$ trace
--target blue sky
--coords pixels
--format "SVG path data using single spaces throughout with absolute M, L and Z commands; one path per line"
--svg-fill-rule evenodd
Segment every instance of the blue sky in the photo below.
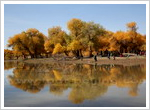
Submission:
M 54 26 L 61 26 L 63 30 L 68 31 L 67 28 L 67 23 L 70 19 L 74 18 L 78 18 L 84 21 L 92 21 L 101 25 L 106 29 L 115 32 L 119 30 L 126 31 L 126 23 L 130 22 L 135 21 L 139 27 L 138 32 L 142 34 L 146 34 L 146 5 L 144 4 L 92 4 L 94 5 L 88 4 L 38 4 L 5 4 L 4 7 L 4 43 L 5 47 L 3 48 L 6 48 L 7 40 L 12 36 L 28 29 L 29 28 L 35 28 L 39 30 L 41 32 L 46 35 L 48 35 L 47 33 L 48 28 L 50 28 Z

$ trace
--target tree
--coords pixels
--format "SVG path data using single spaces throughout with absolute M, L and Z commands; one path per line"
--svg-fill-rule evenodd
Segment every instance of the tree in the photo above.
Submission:
M 109 50 L 112 51 L 119 51 L 120 53 L 127 52 L 133 52 L 137 53 L 142 49 L 144 49 L 144 45 L 146 44 L 146 36 L 144 36 L 139 33 L 137 33 L 137 24 L 134 22 L 130 22 L 132 23 L 127 23 L 127 28 L 128 28 L 127 32 L 119 31 L 118 31 L 115 33 L 114 33 L 110 39 L 110 46 Z
M 56 27 L 50 28 L 48 30 L 48 37 L 50 41 L 51 42 L 53 43 L 51 44 L 57 45 L 55 44 L 60 43 L 62 45 L 66 45 L 66 40 L 67 36 L 66 32 L 61 29 L 61 27 L 57 26 Z
M 107 50 L 105 49 L 110 50 L 110 44 L 114 43 L 112 42 L 111 41 L 112 37 L 114 33 L 110 31 L 106 30 L 108 31 L 105 31 L 105 34 L 101 36 L 98 37 L 99 47 L 99 51 L 104 51 Z M 112 50 L 113 50 L 113 49 L 112 48 Z
M 141 50 L 144 50 L 147 48 L 144 49 L 144 47 L 146 47 L 146 40 L 146 36 L 144 36 L 139 33 L 137 33 L 136 37 L 132 36 L 130 32 L 129 31 L 128 35 L 130 38 L 129 44 L 128 44 L 130 51 L 137 53 Z M 144 45 L 145 45 L 145 46 L 144 46 Z
M 32 58 L 36 57 L 42 53 L 44 53 L 45 49 L 44 51 L 44 44 L 46 37 L 45 35 L 40 32 L 36 29 L 30 28 L 32 29 L 28 29 L 25 33 L 25 31 L 19 34 L 17 34 L 12 37 L 8 40 L 8 47 L 13 47 L 11 48 L 15 51 L 18 51 L 22 53 L 24 55 L 28 55 L 28 53 L 31 57 Z
M 68 20 L 67 26 L 69 30 L 72 37 L 74 37 L 74 39 L 80 39 L 80 38 L 82 34 L 82 29 L 84 25 L 84 22 L 79 19 L 74 18 L 72 19 L 69 21 Z
M 37 58 L 37 55 L 42 55 L 40 54 L 45 53 L 44 47 L 44 43 L 46 38 L 47 37 L 36 29 L 31 29 L 33 28 L 29 29 L 28 29 L 25 34 L 26 34 L 27 37 L 29 37 L 30 44 L 29 42 L 30 49 L 34 56 L 32 56 Z
M 46 54 L 51 54 L 52 53 L 54 48 L 54 44 L 51 44 L 53 43 L 49 41 L 51 40 L 46 40 L 44 44 L 44 48 L 46 52 Z
M 134 43 L 135 40 L 137 36 L 137 30 L 138 28 L 136 22 L 131 22 L 126 24 L 128 33 L 128 35 L 130 38 L 130 45 L 131 47 L 130 48 L 132 52 L 138 51 L 137 50 L 132 48 L 135 47 L 135 44 L 131 44 Z
M 11 48 L 15 51 L 19 51 L 23 54 L 28 53 L 31 55 L 31 51 L 29 49 L 28 44 L 29 42 L 27 41 L 29 41 L 25 35 L 24 31 L 23 33 L 17 34 L 12 37 L 9 38 L 8 43 L 8 47 L 13 47 Z
M 13 51 L 13 56 L 17 58 L 17 59 L 22 56 L 22 53 L 18 51 Z
M 92 52 L 99 52 L 103 50 L 116 51 L 123 53 L 124 52 L 134 52 L 136 53 L 142 50 L 146 51 L 146 35 L 143 35 L 137 32 L 138 27 L 136 22 L 131 22 L 126 24 L 127 28 L 127 31 L 121 31 L 113 32 L 105 30 L 102 25 L 92 22 L 86 22 L 79 19 L 74 18 L 67 22 L 67 27 L 69 31 L 69 34 L 62 30 L 60 26 L 56 26 L 48 29 L 48 37 L 47 37 L 36 29 L 32 28 L 15 35 L 8 40 L 8 47 L 12 47 L 13 55 L 12 59 L 14 57 L 18 58 L 22 55 L 25 59 L 28 55 L 32 58 L 36 58 L 44 54 L 46 54 L 46 56 L 59 53 L 65 53 L 67 56 L 73 53 L 77 58 L 80 58 L 84 56 L 82 54 L 86 55 L 85 54 L 85 53 L 91 57 L 93 56 Z M 8 57 L 6 58 L 10 58 L 10 56 Z
M 137 28 L 138 30 L 137 23 L 135 22 L 129 22 L 131 23 L 127 23 L 127 29 L 128 29 L 127 33 L 130 38 L 129 44 L 128 44 L 131 51 L 137 53 L 139 52 L 143 44 L 144 46 L 146 43 L 146 36 L 144 36 L 139 33 L 137 33 Z
M 111 50 L 116 50 L 120 52 L 120 53 L 127 52 L 129 41 L 130 40 L 129 36 L 127 36 L 126 32 L 121 31 L 117 31 L 117 32 L 113 34 L 113 38 L 109 41 L 112 42 L 110 44 Z
M 8 59 L 6 60 L 11 59 L 13 58 L 13 51 L 8 49 L 4 49 L 4 59 Z
M 90 58 L 92 55 L 93 57 L 92 52 L 94 50 L 98 51 L 99 47 L 100 46 L 98 41 L 98 37 L 103 35 L 105 34 L 105 30 L 101 25 L 97 24 L 96 24 L 93 22 L 86 22 L 82 21 L 79 19 L 73 18 L 75 19 L 71 19 L 67 24 L 68 28 L 70 32 L 70 36 L 72 36 L 72 42 L 75 42 L 76 39 L 79 43 L 80 41 L 80 45 L 82 45 L 82 49 L 80 47 L 80 50 L 75 50 L 77 51 L 73 53 L 76 53 L 76 57 L 79 57 L 80 54 L 82 57 L 82 52 L 83 48 L 84 50 L 88 50 L 90 54 Z
M 79 40 L 77 41 L 81 43 L 81 41 L 80 41 L 83 35 L 82 29 L 84 26 L 84 22 L 79 19 L 74 18 L 72 19 L 69 21 L 68 20 L 67 26 L 70 32 L 71 40 L 70 44 L 68 44 L 72 46 L 70 47 L 75 46 L 73 45 L 78 42 L 75 40 Z M 71 49 L 74 54 L 75 54 L 77 58 L 81 58 L 79 57 L 82 56 L 82 54 L 81 49 L 77 48 L 72 47 L 74 48 Z
M 70 39 L 68 35 L 67 36 L 66 32 L 61 29 L 61 27 L 57 26 L 56 27 L 50 28 L 48 30 L 48 40 L 45 42 L 44 47 L 45 45 L 45 49 L 48 53 L 52 53 L 54 49 L 55 46 L 59 43 L 61 46 L 66 47 L 67 47 L 67 45 L 70 41 Z M 68 54 L 68 53 L 65 49 L 64 52 L 67 56 Z
M 128 29 L 128 31 L 131 31 L 136 32 L 138 28 L 137 25 L 137 23 L 135 22 L 129 22 L 131 23 L 127 23 L 126 25 Z
M 79 54 L 81 54 L 81 50 L 83 47 L 80 41 L 76 40 L 74 40 L 68 45 L 67 50 L 71 51 L 75 54 L 73 55 L 76 55 L 76 57 L 83 56 Z
M 100 45 L 99 44 L 101 43 L 98 42 L 98 38 L 106 33 L 105 29 L 100 25 L 98 24 L 93 23 L 95 22 L 86 22 L 85 21 L 84 26 L 82 29 L 83 36 L 82 40 L 82 44 L 86 47 L 87 47 L 90 53 L 90 57 L 94 56 L 92 54 L 92 50 L 94 50 L 98 51 Z

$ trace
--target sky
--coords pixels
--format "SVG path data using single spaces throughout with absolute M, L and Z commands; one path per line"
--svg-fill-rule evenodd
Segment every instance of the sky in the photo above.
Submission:
M 115 32 L 120 30 L 125 31 L 127 30 L 126 25 L 128 23 L 133 21 L 137 23 L 138 28 L 138 32 L 142 34 L 146 34 L 146 5 L 144 4 L 5 4 L 4 7 L 4 44 L 4 48 L 7 48 L 7 44 L 8 39 L 16 34 L 20 33 L 23 31 L 25 31 L 30 28 L 35 28 L 47 36 L 48 34 L 48 28 L 51 28 L 55 26 L 61 26 L 63 31 L 69 32 L 67 28 L 67 22 L 73 18 L 77 18 L 87 22 L 92 21 L 101 25 L 107 30 L 109 30 Z

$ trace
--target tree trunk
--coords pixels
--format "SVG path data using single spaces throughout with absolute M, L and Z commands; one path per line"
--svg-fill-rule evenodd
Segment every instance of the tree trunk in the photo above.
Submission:
M 124 48 L 120 47 L 120 53 L 123 53 L 123 49 Z
M 31 54 L 30 53 L 31 59 L 35 57 L 33 56 L 35 55 Z
M 76 52 L 76 57 L 79 58 L 80 57 L 80 53 L 78 49 Z
M 72 51 L 73 55 L 74 54 L 76 58 L 79 58 L 80 57 L 80 53 L 79 50 Z
M 46 54 L 46 58 L 48 58 L 48 54 Z
M 83 57 L 81 48 L 79 51 L 80 53 L 80 57 Z
M 92 47 L 90 45 L 89 50 L 90 53 L 89 54 L 89 57 L 93 57 L 92 51 Z
M 64 51 L 65 55 L 68 56 L 69 56 L 68 52 L 66 51 Z

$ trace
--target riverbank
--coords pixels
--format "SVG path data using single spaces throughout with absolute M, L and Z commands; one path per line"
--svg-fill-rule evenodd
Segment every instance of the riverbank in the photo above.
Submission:
M 116 57 L 116 58 L 114 61 L 112 57 L 109 59 L 106 57 L 97 57 L 97 62 L 95 62 L 93 58 L 83 58 L 83 60 L 79 59 L 75 59 L 71 58 L 67 59 L 62 59 L 46 58 L 30 59 L 22 60 L 6 60 L 9 61 L 21 61 L 27 63 L 43 63 L 47 64 L 52 63 L 60 63 L 75 64 L 94 64 L 96 63 L 101 65 L 104 64 L 111 64 L 120 65 L 129 66 L 143 64 L 141 65 L 146 65 L 146 57 L 142 56 L 135 56 L 131 57 L 128 57 L 130 58 L 124 57 Z

